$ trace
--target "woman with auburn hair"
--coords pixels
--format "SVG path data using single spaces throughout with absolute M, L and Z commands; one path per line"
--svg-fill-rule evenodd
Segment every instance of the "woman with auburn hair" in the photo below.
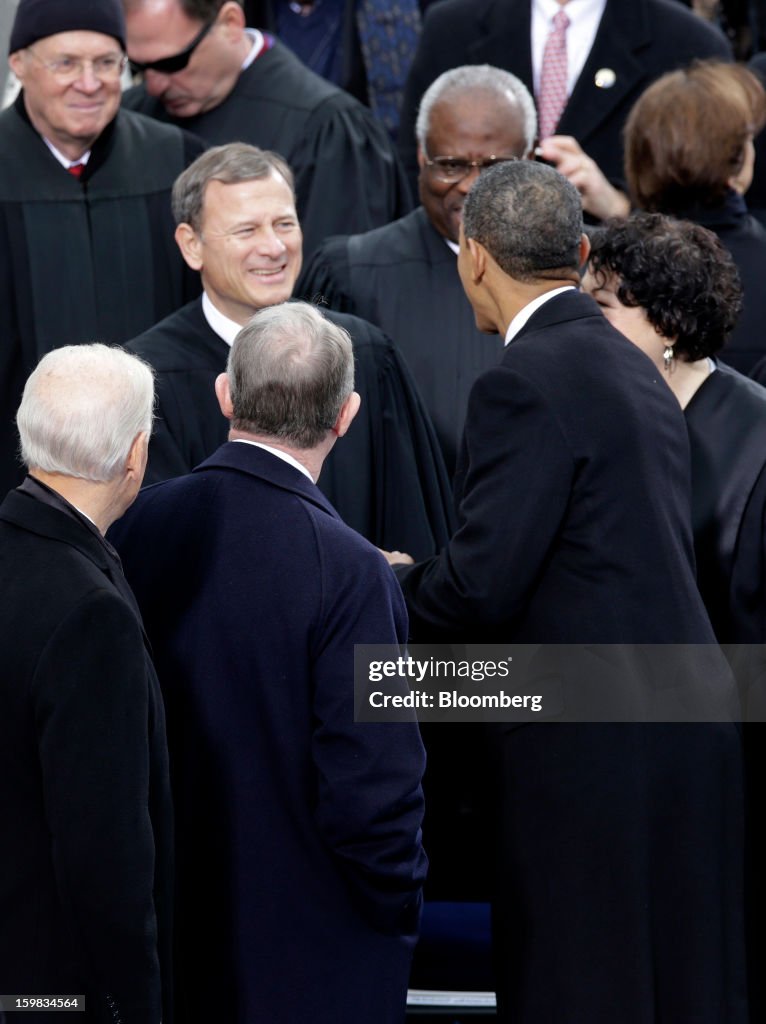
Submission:
M 744 304 L 742 315 L 720 358 L 741 371 L 747 373 L 766 352 L 766 290 L 762 284 L 766 255 L 766 230 L 748 212 L 743 196 L 752 182 L 754 163 L 753 138 L 766 124 L 766 92 L 757 77 L 743 66 L 717 62 L 702 62 L 662 76 L 643 93 L 631 111 L 625 129 L 625 170 L 632 204 L 645 211 L 668 214 L 695 222 L 714 231 L 733 256 L 743 282 Z

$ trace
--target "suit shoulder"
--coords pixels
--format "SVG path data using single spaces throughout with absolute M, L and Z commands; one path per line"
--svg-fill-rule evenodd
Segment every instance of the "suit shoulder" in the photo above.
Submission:
M 463 31 L 467 33 L 454 39 L 455 43 L 461 47 L 478 31 L 482 20 L 492 4 L 492 0 L 484 0 L 480 3 L 475 0 L 440 0 L 440 2 L 432 4 L 426 10 L 423 27 L 424 33 L 428 32 L 430 42 L 437 35 L 449 33 L 450 35 L 455 31 Z
M 308 116 L 326 105 L 354 109 L 362 105 L 351 96 L 307 67 L 284 45 L 275 40 L 275 44 L 243 72 L 234 91 L 224 102 L 241 97 L 260 103 L 266 102 L 288 109 L 299 110 Z
M 700 59 L 711 58 L 731 59 L 731 48 L 727 39 L 718 27 L 695 14 L 676 0 L 646 0 L 646 7 L 655 38 L 662 41 L 660 49 L 665 52 L 681 47 L 675 63 L 682 63 L 681 58 L 686 54 Z
M 207 324 L 198 317 L 199 299 L 169 315 L 141 334 L 126 343 L 125 348 L 146 361 L 158 372 L 192 369 L 198 364 L 205 369 L 207 362 L 204 356 L 204 343 L 209 342 Z
M 323 309 L 324 315 L 332 322 L 345 329 L 351 337 L 357 358 L 363 355 L 373 358 L 378 357 L 382 358 L 395 351 L 393 344 L 386 334 L 374 325 L 358 316 L 348 313 L 340 313 L 333 310 Z
M 124 128 L 128 129 L 141 138 L 148 144 L 161 140 L 178 139 L 184 141 L 193 140 L 197 141 L 195 136 L 176 125 L 162 122 L 136 109 L 122 107 L 118 113 L 118 117 Z
M 321 560 L 326 564 L 327 556 L 342 560 L 341 565 L 345 564 L 344 574 L 350 564 L 370 580 L 374 578 L 385 583 L 386 587 L 394 580 L 390 567 L 378 549 L 365 538 L 350 527 L 339 518 L 328 515 L 326 511 L 308 501 L 299 499 L 308 519 L 311 523 Z

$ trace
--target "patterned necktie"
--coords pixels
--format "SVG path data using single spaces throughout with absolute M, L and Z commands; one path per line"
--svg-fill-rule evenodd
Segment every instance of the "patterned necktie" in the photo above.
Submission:
M 391 135 L 396 138 L 403 89 L 416 50 L 421 29 L 421 16 L 417 0 L 362 0 L 357 4 L 356 15 L 361 50 L 366 70 L 370 105 L 375 114 L 385 125 Z
M 567 102 L 567 62 L 566 31 L 570 23 L 568 16 L 563 9 L 557 12 L 553 19 L 553 26 L 546 42 L 543 54 L 540 78 L 538 101 L 539 123 L 539 138 L 543 140 L 554 133 Z

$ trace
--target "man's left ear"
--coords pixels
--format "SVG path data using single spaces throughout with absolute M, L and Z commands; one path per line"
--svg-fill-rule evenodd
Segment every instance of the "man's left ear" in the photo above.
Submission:
M 478 284 L 483 278 L 487 270 L 488 260 L 488 253 L 484 246 L 474 238 L 465 238 L 464 242 L 468 255 L 468 262 L 473 282 Z
M 149 439 L 148 432 L 142 431 L 136 435 L 131 445 L 126 462 L 125 469 L 126 475 L 133 478 L 137 476 L 142 480 L 146 465 L 146 457 Z
M 227 32 L 233 33 L 234 38 L 238 40 L 246 25 L 246 20 L 242 6 L 235 0 L 226 0 L 219 12 L 218 16 L 219 22 Z
M 338 438 L 343 437 L 349 428 L 359 409 L 361 404 L 361 400 L 360 395 L 356 392 L 352 392 L 343 404 L 336 420 L 333 431 Z
M 579 265 L 581 277 L 584 274 L 591 249 L 589 237 L 584 232 L 581 236 L 579 247 Z
M 234 413 L 231 395 L 228 375 L 224 372 L 217 377 L 215 383 L 215 391 L 221 411 L 225 418 L 230 421 L 234 418 Z

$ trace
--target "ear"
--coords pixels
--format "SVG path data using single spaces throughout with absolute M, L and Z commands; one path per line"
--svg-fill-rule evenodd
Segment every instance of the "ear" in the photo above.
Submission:
M 223 26 L 228 36 L 235 41 L 239 41 L 246 24 L 246 20 L 242 6 L 235 0 L 226 0 L 219 12 L 218 16 L 219 24 Z
M 143 431 L 137 434 L 130 447 L 125 467 L 125 472 L 128 477 L 139 482 L 143 479 L 146 466 L 146 461 L 148 448 L 149 436 L 147 432 Z
M 484 246 L 475 239 L 471 238 L 466 238 L 463 236 L 468 259 L 468 264 L 473 282 L 478 284 L 483 279 L 487 271 L 488 259 L 488 253 Z
M 23 84 L 24 75 L 23 70 L 25 61 L 24 60 L 24 50 L 17 50 L 8 56 L 8 65 L 18 80 Z
M 581 236 L 579 248 L 579 267 L 582 274 L 587 262 L 590 254 L 591 248 L 589 237 L 584 232 Z
M 360 395 L 356 392 L 352 392 L 343 404 L 333 427 L 333 431 L 339 438 L 344 436 L 360 408 L 361 402 Z
M 226 419 L 231 421 L 234 416 L 233 404 L 232 404 L 229 380 L 227 373 L 220 373 L 215 381 L 215 391 L 219 406 L 223 415 Z
M 417 151 L 417 158 L 418 166 L 421 170 L 426 164 L 426 157 L 421 147 L 418 144 Z
M 202 254 L 202 246 L 200 237 L 188 223 L 182 223 L 177 226 L 174 237 L 184 259 L 188 266 L 195 271 L 200 271 L 203 265 Z

